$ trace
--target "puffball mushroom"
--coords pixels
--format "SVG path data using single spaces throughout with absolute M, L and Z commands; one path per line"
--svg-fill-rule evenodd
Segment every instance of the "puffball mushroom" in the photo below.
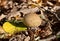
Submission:
M 29 13 L 31 14 L 27 14 L 25 15 L 23 20 L 25 20 L 23 22 L 26 26 L 31 27 L 37 27 L 41 25 L 42 21 L 43 20 L 39 17 L 40 16 L 35 13 Z

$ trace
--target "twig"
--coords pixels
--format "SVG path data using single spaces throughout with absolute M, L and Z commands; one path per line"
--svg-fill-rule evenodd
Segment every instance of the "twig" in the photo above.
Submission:
M 38 40 L 41 41 L 49 41 L 56 38 L 55 34 L 54 36 L 50 37 L 46 39 Z

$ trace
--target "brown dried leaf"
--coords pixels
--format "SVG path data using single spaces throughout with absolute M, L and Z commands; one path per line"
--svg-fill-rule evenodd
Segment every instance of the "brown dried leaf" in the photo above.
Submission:
M 7 4 L 7 0 L 0 0 L 0 6 L 5 6 Z

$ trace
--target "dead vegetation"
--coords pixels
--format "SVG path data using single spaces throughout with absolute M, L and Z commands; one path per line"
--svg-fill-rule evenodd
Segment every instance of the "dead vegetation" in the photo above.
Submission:
M 3 41 L 3 39 L 7 40 L 6 39 L 8 40 L 6 41 L 59 41 L 60 35 L 60 1 L 58 0 L 0 0 L 0 37 L 1 39 L 0 40 Z M 31 13 L 36 13 L 38 16 L 39 14 L 39 16 L 42 20 L 42 21 L 41 25 L 40 25 L 36 27 L 31 27 L 27 26 L 27 31 L 22 31 L 11 36 L 10 34 L 7 34 L 3 31 L 2 26 L 4 23 L 4 22 L 8 21 L 12 22 L 14 19 L 14 23 L 15 22 L 19 23 L 20 20 L 21 22 L 26 14 L 30 14 Z M 33 21 L 35 21 L 34 19 Z M 6 38 L 10 38 L 8 39 Z M 32 18 L 32 17 L 31 16 L 31 18 Z M 36 19 L 37 21 L 37 18 Z M 28 19 L 27 20 L 28 22 Z

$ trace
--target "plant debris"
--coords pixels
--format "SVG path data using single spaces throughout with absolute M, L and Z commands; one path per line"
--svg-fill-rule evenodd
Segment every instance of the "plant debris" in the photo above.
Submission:
M 9 41 L 59 41 L 60 37 L 60 13 L 59 15 L 60 11 L 60 0 L 0 0 L 0 41 L 6 41 L 4 40 Z M 9 22 L 17 27 L 26 27 L 26 30 L 22 31 L 24 29 L 19 29 L 19 32 L 12 34 L 12 35 L 8 33 L 3 29 L 3 25 L 5 22 Z M 10 26 L 7 27 L 13 28 L 9 30 L 11 30 L 15 29 Z M 28 17 L 24 17 L 27 15 L 30 15 Z M 7 25 L 8 25 L 7 23 L 6 27 L 4 26 L 6 30 Z M 36 15 L 38 15 L 39 19 L 38 19 Z M 23 24 L 21 26 L 21 23 L 25 23 Z M 33 15 L 36 14 L 35 16 Z M 26 26 L 23 26 L 24 25 Z M 34 26 L 31 26 L 32 25 Z

